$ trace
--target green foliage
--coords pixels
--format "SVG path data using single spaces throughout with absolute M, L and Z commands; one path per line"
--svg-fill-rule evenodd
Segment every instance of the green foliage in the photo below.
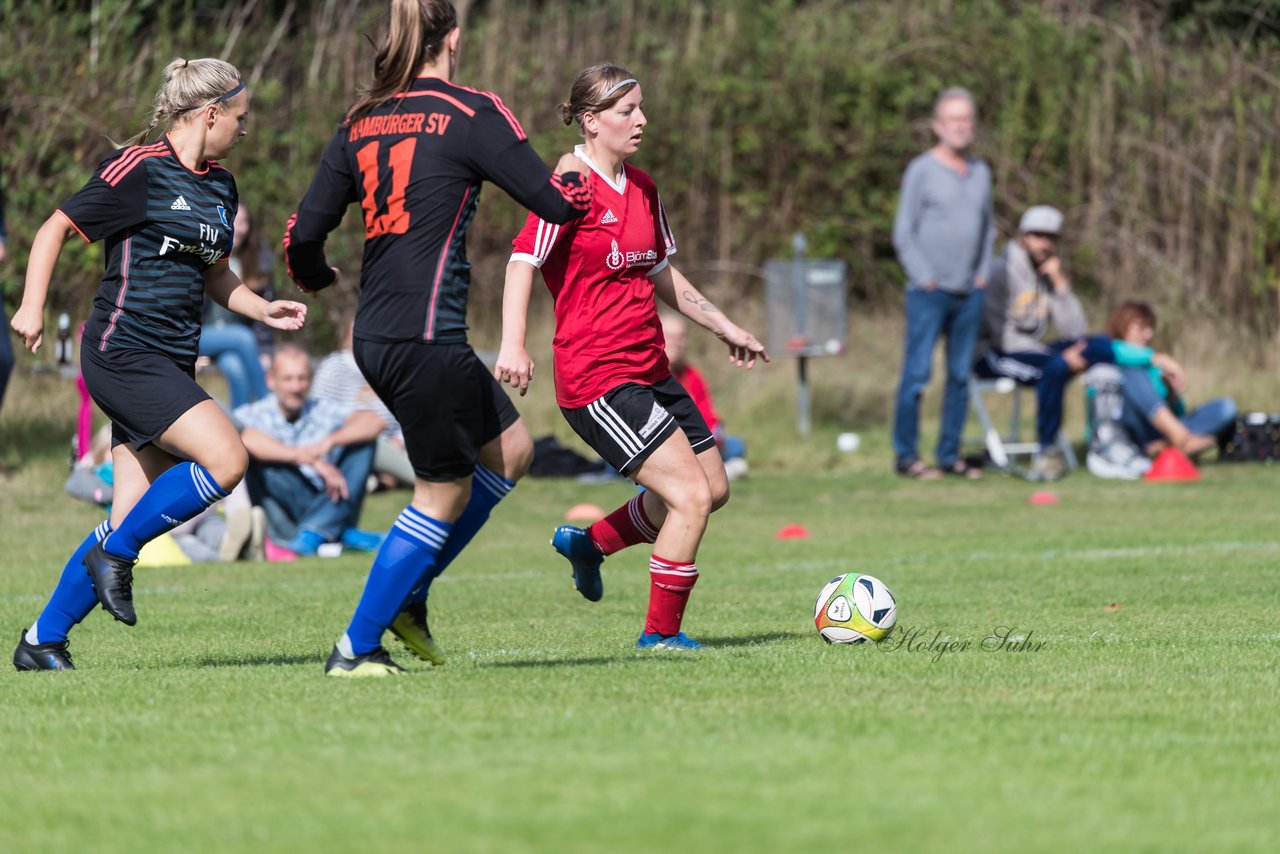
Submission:
M 848 259 L 854 296 L 877 302 L 894 299 L 901 280 L 889 236 L 905 162 L 931 143 L 927 119 L 935 94 L 949 85 L 966 85 L 978 96 L 984 127 L 978 152 L 992 163 L 997 183 L 997 214 L 1006 235 L 1027 204 L 1050 202 L 1067 211 L 1072 269 L 1084 291 L 1105 302 L 1139 291 L 1177 313 L 1209 314 L 1261 332 L 1276 327 L 1280 217 L 1275 128 L 1280 122 L 1276 4 L 1188 3 L 1166 0 L 1103 3 L 924 0 L 913 3 L 775 0 L 771 1 L 490 0 L 460 5 L 468 14 L 459 80 L 502 93 L 548 161 L 577 140 L 553 115 L 576 69 L 608 58 L 631 67 L 643 83 L 652 128 L 635 164 L 658 175 L 689 273 L 700 274 L 715 261 L 751 266 L 786 251 L 791 233 L 806 231 L 814 252 Z M 232 161 L 244 198 L 276 232 L 301 196 L 332 127 L 369 73 L 371 51 L 364 36 L 378 33 L 381 5 L 345 0 L 314 2 L 103 0 L 76 2 L 2 0 L 6 48 L 0 55 L 13 271 L 22 269 L 30 236 L 61 199 L 76 189 L 109 146 L 144 124 L 161 67 L 175 55 L 226 55 L 248 74 L 255 99 L 251 139 Z M 491 189 L 471 234 L 478 302 L 495 306 L 509 243 L 523 216 L 513 202 Z M 84 308 L 95 285 L 100 256 L 78 249 L 63 258 L 54 305 Z M 354 274 L 362 245 L 358 222 L 349 222 L 330 244 L 333 261 Z M 733 300 L 752 292 L 723 273 L 706 282 L 717 298 Z M 353 299 L 356 276 L 350 275 L 346 293 L 322 302 L 331 312 Z

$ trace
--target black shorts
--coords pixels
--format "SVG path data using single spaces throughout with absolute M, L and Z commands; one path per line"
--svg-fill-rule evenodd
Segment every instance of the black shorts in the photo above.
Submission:
M 111 421 L 113 446 L 126 443 L 139 450 L 153 443 L 179 418 L 197 404 L 212 398 L 194 379 L 194 364 L 180 363 L 163 354 L 148 350 L 130 349 L 99 351 L 92 347 L 81 348 L 81 371 L 90 395 Z
M 402 426 L 407 453 L 416 476 L 430 482 L 447 482 L 471 476 L 481 448 L 499 436 L 520 417 L 507 394 L 468 344 L 430 344 L 412 341 L 388 343 L 355 340 L 353 349 L 356 362 L 367 381 Z
M 715 446 L 714 437 L 689 395 L 676 379 L 669 377 L 652 385 L 626 382 L 585 407 L 561 410 L 572 429 L 607 462 L 625 475 L 629 475 L 677 429 L 682 429 L 696 454 Z

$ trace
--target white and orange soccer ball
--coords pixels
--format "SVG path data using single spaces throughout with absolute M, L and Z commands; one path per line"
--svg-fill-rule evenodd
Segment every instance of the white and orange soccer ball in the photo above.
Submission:
M 848 573 L 832 579 L 819 593 L 815 607 L 815 625 L 822 638 L 829 643 L 851 644 L 880 641 L 892 630 L 897 618 L 896 600 L 887 587 L 877 578 L 866 574 Z

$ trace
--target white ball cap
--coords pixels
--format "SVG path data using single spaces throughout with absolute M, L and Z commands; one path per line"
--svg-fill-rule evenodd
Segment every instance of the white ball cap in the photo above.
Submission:
M 1064 218 L 1062 213 L 1056 208 L 1045 205 L 1038 205 L 1027 209 L 1021 218 L 1018 229 L 1022 233 L 1034 233 L 1060 235 Z

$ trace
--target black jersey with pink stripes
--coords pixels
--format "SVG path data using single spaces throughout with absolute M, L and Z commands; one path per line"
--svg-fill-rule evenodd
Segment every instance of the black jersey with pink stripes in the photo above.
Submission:
M 230 172 L 210 160 L 202 172 L 189 169 L 179 159 L 166 136 L 152 144 L 126 147 L 107 155 L 85 186 L 58 208 L 87 242 L 105 241 L 105 270 L 81 344 L 99 350 L 134 349 L 160 352 L 183 364 L 194 364 L 198 349 L 206 270 L 225 261 L 232 244 L 232 227 L 238 203 L 236 184 Z
M 491 181 L 545 220 L 564 224 L 589 209 L 589 192 L 576 172 L 557 179 L 537 155 L 516 118 L 497 95 L 463 87 L 438 78 L 424 77 L 367 115 L 341 124 L 327 146 L 309 189 L 287 226 L 284 243 L 289 274 L 305 291 L 319 290 L 335 281 L 324 255 L 324 239 L 341 221 L 348 206 L 360 202 L 366 235 L 354 337 L 376 342 L 417 341 L 455 343 L 466 341 L 466 308 L 471 274 L 464 235 L 475 213 L 483 180 Z

